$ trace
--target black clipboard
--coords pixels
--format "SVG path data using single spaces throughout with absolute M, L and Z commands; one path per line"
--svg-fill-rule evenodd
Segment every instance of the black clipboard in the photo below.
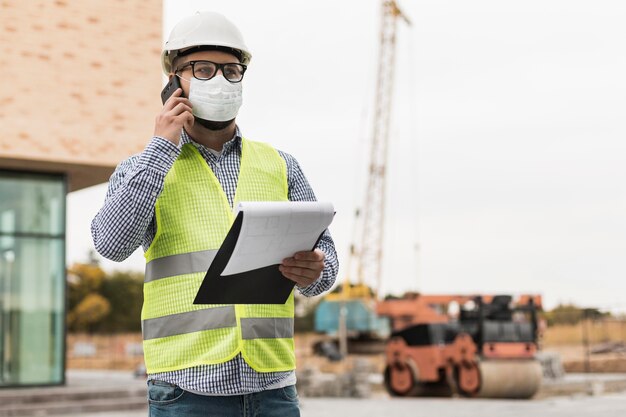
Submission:
M 224 276 L 221 275 L 229 261 L 238 240 L 243 221 L 244 212 L 240 211 L 236 218 L 209 268 L 197 293 L 194 304 L 285 304 L 296 284 L 282 275 L 277 264 L 241 273 Z M 311 250 L 315 249 L 324 232 L 321 233 Z

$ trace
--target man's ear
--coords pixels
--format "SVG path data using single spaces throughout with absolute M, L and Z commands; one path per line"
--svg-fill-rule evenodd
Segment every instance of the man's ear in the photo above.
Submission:
M 168 77 L 168 81 L 172 79 L 175 75 L 174 73 L 170 72 L 169 76 Z

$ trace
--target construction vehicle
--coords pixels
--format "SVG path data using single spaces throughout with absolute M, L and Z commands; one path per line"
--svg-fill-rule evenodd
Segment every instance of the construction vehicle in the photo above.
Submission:
M 343 284 L 338 290 L 324 297 L 315 310 L 314 324 L 315 332 L 324 333 L 338 340 L 342 357 L 348 353 L 371 354 L 384 352 L 385 343 L 391 332 L 389 320 L 385 317 L 379 317 L 376 312 L 376 305 L 377 301 L 372 290 L 364 285 L 358 285 Z M 347 344 L 342 348 L 341 343 Z
M 511 296 L 505 295 L 490 296 L 430 295 L 409 294 L 401 299 L 389 299 L 378 303 L 378 314 L 390 318 L 392 326 L 392 333 L 385 348 L 386 362 L 384 381 L 386 389 L 392 396 L 450 396 L 456 393 L 468 397 L 499 398 L 514 398 L 523 399 L 532 397 L 540 387 L 542 376 L 542 368 L 535 356 L 538 349 L 538 329 L 537 312 L 541 307 L 541 297 L 536 295 L 524 295 L 514 302 Z

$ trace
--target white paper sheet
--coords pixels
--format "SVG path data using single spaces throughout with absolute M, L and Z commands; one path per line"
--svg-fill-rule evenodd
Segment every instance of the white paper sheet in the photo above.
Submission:
M 283 259 L 293 256 L 297 251 L 310 251 L 323 231 L 331 224 L 334 214 L 333 204 L 326 202 L 240 202 L 236 212 L 243 211 L 243 221 L 238 240 L 236 244 L 228 264 L 221 275 L 231 275 L 281 263 Z

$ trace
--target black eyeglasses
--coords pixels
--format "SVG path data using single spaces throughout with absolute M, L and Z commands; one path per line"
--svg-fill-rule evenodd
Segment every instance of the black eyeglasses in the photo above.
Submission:
M 201 80 L 210 80 L 221 70 L 224 77 L 227 80 L 232 83 L 237 83 L 241 81 L 248 66 L 238 63 L 226 63 L 222 64 L 203 60 L 198 61 L 189 61 L 176 70 L 177 75 L 182 72 L 188 67 L 191 67 L 192 73 L 195 78 Z

